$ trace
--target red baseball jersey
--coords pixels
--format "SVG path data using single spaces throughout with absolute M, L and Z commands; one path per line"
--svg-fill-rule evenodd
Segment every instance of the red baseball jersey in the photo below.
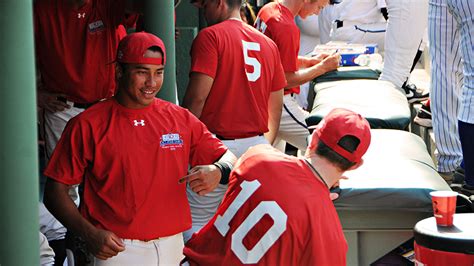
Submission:
M 330 199 L 328 189 L 312 172 L 304 160 L 284 154 L 266 145 L 260 145 L 249 149 L 239 160 L 232 173 L 229 188 L 214 218 L 187 242 L 184 253 L 191 265 L 242 265 L 246 264 L 259 265 L 346 265 L 347 246 L 337 213 Z
M 214 79 L 212 87 L 202 111 L 200 119 L 204 122 L 211 132 L 227 138 L 244 138 L 258 135 L 268 131 L 268 101 L 270 93 L 284 88 L 287 84 L 279 58 L 278 49 L 273 41 L 242 21 L 232 19 L 217 24 L 202 30 L 194 40 L 191 51 L 192 61 L 191 72 L 198 72 L 209 76 Z
M 282 64 L 285 72 L 294 72 L 298 70 L 298 55 L 300 47 L 300 32 L 295 22 L 295 18 L 289 9 L 280 3 L 273 2 L 263 6 L 259 12 L 254 26 L 260 31 L 273 40 L 278 47 Z M 294 93 L 299 93 L 299 86 L 285 90 L 285 94 Z
M 129 109 L 121 106 L 114 98 L 98 103 L 71 120 L 66 127 L 60 140 L 44 173 L 47 176 L 59 182 L 70 185 L 85 182 L 83 202 L 81 209 L 82 215 L 96 226 L 113 232 L 122 238 L 146 240 L 177 234 L 191 227 L 191 217 L 184 184 L 178 184 L 178 179 L 187 174 L 188 165 L 210 164 L 218 160 L 228 149 L 206 129 L 205 125 L 187 110 L 157 98 L 150 106 L 143 109 Z
M 114 64 L 108 64 L 114 61 L 119 40 L 119 35 L 116 30 L 120 23 L 126 23 L 124 0 L 91 0 L 78 10 L 71 7 L 70 1 L 58 0 L 42 0 L 34 2 L 35 40 L 37 63 L 41 71 L 41 75 L 44 88 L 48 91 L 67 95 L 68 100 L 81 103 L 91 103 L 113 95 L 115 89 Z

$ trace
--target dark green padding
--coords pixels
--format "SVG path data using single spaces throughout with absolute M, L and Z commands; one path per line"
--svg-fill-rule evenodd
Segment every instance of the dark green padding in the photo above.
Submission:
M 408 102 L 405 95 L 392 84 L 386 81 L 372 80 L 347 80 L 345 81 L 339 81 L 319 83 L 315 87 L 316 94 L 312 110 L 306 121 L 308 126 L 316 125 L 328 112 L 337 107 L 349 109 L 359 113 L 365 117 L 370 122 L 371 128 L 394 129 L 398 129 L 403 130 L 407 129 L 410 122 L 410 111 Z
M 334 203 L 338 211 L 377 211 L 388 210 L 397 211 L 432 212 L 431 198 L 429 193 L 434 190 L 450 190 L 449 186 L 436 171 L 431 158 L 422 139 L 413 133 L 397 130 L 373 129 L 371 145 L 363 158 L 364 162 L 361 167 L 353 171 L 346 172 L 347 180 L 341 180 L 340 185 L 341 192 L 339 198 Z
M 313 105 L 314 97 L 315 95 L 314 88 L 316 84 L 324 82 L 337 81 L 344 80 L 365 79 L 369 79 L 378 80 L 380 73 L 379 71 L 373 70 L 367 67 L 357 66 L 350 66 L 346 67 L 339 67 L 337 70 L 328 72 L 316 78 L 310 82 L 310 90 L 308 94 L 308 106 L 311 108 Z
M 366 67 L 355 66 L 357 67 L 341 67 L 334 71 L 331 71 L 314 79 L 313 82 L 317 83 L 333 81 L 347 80 L 360 79 L 371 79 L 376 80 L 380 77 L 380 72 Z

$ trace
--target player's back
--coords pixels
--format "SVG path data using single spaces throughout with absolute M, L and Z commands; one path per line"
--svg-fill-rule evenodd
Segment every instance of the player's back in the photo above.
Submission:
M 213 133 L 230 138 L 240 138 L 258 135 L 267 131 L 268 111 L 268 101 L 270 93 L 283 88 L 286 84 L 279 57 L 278 49 L 273 41 L 242 21 L 230 19 L 202 30 L 197 36 L 192 48 L 192 72 L 204 73 L 214 79 L 212 87 L 207 99 L 200 118 Z
M 236 265 L 247 264 L 270 265 L 344 265 L 347 247 L 337 215 L 330 199 L 328 190 L 309 169 L 304 160 L 283 154 L 267 147 L 257 147 L 249 150 L 239 162 L 232 176 L 228 191 L 214 218 L 188 242 L 185 252 L 191 264 L 212 265 Z

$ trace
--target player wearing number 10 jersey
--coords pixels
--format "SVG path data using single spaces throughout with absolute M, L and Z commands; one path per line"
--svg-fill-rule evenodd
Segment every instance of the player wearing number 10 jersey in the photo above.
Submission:
M 323 265 L 346 265 L 347 246 L 338 217 L 330 197 L 328 188 L 334 186 L 346 171 L 359 167 L 363 162 L 362 157 L 367 150 L 370 143 L 370 127 L 367 121 L 358 114 L 344 109 L 334 109 L 320 122 L 312 135 L 311 142 L 303 159 L 284 154 L 267 145 L 259 145 L 250 149 L 239 159 L 230 177 L 229 188 L 215 216 L 187 242 L 184 252 L 187 262 L 191 265 Z
M 283 88 L 287 85 L 277 46 L 272 40 L 245 23 L 240 19 L 240 12 L 241 0 L 198 0 L 193 2 L 195 6 L 201 9 L 209 26 L 201 31 L 192 43 L 191 54 L 192 58 L 190 80 L 183 101 L 183 106 L 187 108 L 195 115 L 238 157 L 253 145 L 272 142 L 277 134 L 282 110 Z M 190 182 L 188 188 L 188 197 L 191 208 L 193 223 L 192 229 L 185 233 L 185 239 L 189 238 L 191 234 L 208 222 L 218 207 L 227 188 L 227 184 L 220 184 L 216 190 L 203 196 L 199 188 Z

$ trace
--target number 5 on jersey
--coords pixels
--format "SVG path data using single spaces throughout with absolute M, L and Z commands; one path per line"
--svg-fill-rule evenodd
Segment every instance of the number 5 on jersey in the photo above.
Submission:
M 244 220 L 233 233 L 231 237 L 231 249 L 243 264 L 254 264 L 258 262 L 285 231 L 286 231 L 287 215 L 275 201 L 261 201 Z M 257 179 L 253 181 L 245 181 L 240 184 L 242 189 L 240 192 L 222 215 L 218 215 L 214 223 L 214 225 L 224 238 L 230 229 L 229 223 L 233 219 L 237 212 L 243 205 L 261 185 Z M 262 219 L 265 214 L 269 215 L 275 223 L 272 226 L 260 239 L 250 251 L 243 244 L 243 240 L 250 230 Z
M 247 78 L 250 82 L 254 82 L 260 78 L 261 74 L 261 65 L 259 61 L 256 58 L 249 56 L 249 51 L 260 51 L 260 44 L 255 42 L 247 42 L 242 40 L 243 50 L 244 60 L 245 64 L 253 67 L 253 72 L 250 73 L 246 71 Z

